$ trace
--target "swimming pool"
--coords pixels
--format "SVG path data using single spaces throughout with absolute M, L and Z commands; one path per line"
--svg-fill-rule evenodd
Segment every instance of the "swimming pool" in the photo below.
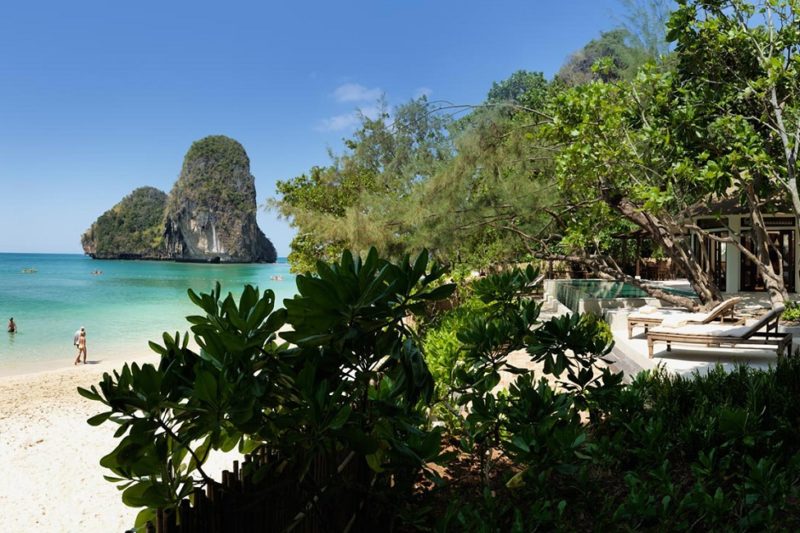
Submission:
M 647 304 L 658 300 L 641 289 L 623 282 L 610 281 L 594 279 L 586 280 L 556 280 L 555 296 L 560 302 L 574 312 L 594 312 L 599 314 L 603 309 L 625 307 L 635 307 Z M 696 295 L 693 291 L 666 287 L 661 287 L 666 292 L 695 299 Z

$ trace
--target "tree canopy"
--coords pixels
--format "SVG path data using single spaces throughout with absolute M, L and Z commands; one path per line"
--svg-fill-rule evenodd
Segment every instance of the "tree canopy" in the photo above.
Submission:
M 411 207 L 407 201 L 416 184 L 429 178 L 436 169 L 452 157 L 452 146 L 446 130 L 449 118 L 429 113 L 426 97 L 422 97 L 390 111 L 384 102 L 380 115 L 374 119 L 361 115 L 361 125 L 351 138 L 345 140 L 345 152 L 339 155 L 331 154 L 331 164 L 312 168 L 308 173 L 276 184 L 281 197 L 270 202 L 281 215 L 289 218 L 298 229 L 289 258 L 295 270 L 308 271 L 317 259 L 335 257 L 346 246 L 362 251 L 373 246 L 391 256 L 402 256 L 407 246 L 406 239 L 412 231 L 416 213 L 406 211 Z
M 421 98 L 374 119 L 363 117 L 361 128 L 345 143 L 346 153 L 332 156 L 332 164 L 280 184 L 273 205 L 299 229 L 291 260 L 300 271 L 346 246 L 362 250 L 374 245 L 392 257 L 427 246 L 442 261 L 479 269 L 492 263 L 547 258 L 578 262 L 599 275 L 628 280 L 615 258 L 620 249 L 615 236 L 637 229 L 689 279 L 704 304 L 721 298 L 697 245 L 722 239 L 754 262 L 776 302 L 786 297 L 783 272 L 769 260 L 774 253 L 762 215 L 785 204 L 800 214 L 796 164 L 800 135 L 800 112 L 797 105 L 800 32 L 797 1 L 681 0 L 669 16 L 662 0 L 630 0 L 626 26 L 605 32 L 570 57 L 552 81 L 537 72 L 521 70 L 492 85 L 484 102 L 476 106 L 436 105 Z M 743 246 L 742 235 L 730 230 L 726 237 L 710 234 L 692 222 L 700 207 L 735 202 L 751 215 L 753 247 Z

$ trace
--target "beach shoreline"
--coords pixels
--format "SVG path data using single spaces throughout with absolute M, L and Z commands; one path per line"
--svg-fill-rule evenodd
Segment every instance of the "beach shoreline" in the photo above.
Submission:
M 90 370 L 112 366 L 122 366 L 125 362 L 158 361 L 158 356 L 148 346 L 143 349 L 136 347 L 130 347 L 130 349 L 101 357 L 93 357 L 91 351 L 86 364 L 81 363 L 75 366 L 74 361 L 78 350 L 65 351 L 64 355 L 56 359 L 25 361 L 27 360 L 4 361 L 0 368 L 0 386 L 6 378 L 13 378 L 68 371 L 72 369 L 77 370 L 81 368 Z

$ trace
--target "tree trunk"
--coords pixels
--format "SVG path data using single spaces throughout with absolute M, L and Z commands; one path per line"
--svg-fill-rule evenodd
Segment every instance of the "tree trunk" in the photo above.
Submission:
M 679 240 L 667 225 L 654 215 L 645 213 L 627 198 L 622 196 L 612 196 L 606 192 L 603 199 L 626 218 L 649 233 L 654 242 L 658 244 L 667 256 L 684 271 L 691 286 L 704 306 L 710 306 L 722 300 L 721 292 L 714 282 L 710 274 L 697 261 L 689 251 L 686 243 Z
M 764 220 L 758 204 L 758 199 L 753 184 L 749 183 L 746 188 L 748 203 L 751 219 L 751 232 L 754 245 L 754 253 L 758 259 L 755 263 L 768 291 L 773 308 L 782 304 L 789 299 L 783 279 L 781 250 L 774 250 L 778 255 L 779 272 L 775 272 L 770 257 L 770 250 L 772 246 Z

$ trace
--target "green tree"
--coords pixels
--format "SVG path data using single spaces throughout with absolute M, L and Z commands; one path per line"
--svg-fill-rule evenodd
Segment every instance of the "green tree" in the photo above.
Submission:
M 486 100 L 487 104 L 499 104 L 506 103 L 526 107 L 532 109 L 537 109 L 541 106 L 549 84 L 542 73 L 520 70 L 515 72 L 508 79 L 498 82 L 494 82 L 488 93 Z
M 280 196 L 269 203 L 298 230 L 289 259 L 295 271 L 307 271 L 317 259 L 335 257 L 344 247 L 364 251 L 374 246 L 391 257 L 400 258 L 409 247 L 405 239 L 415 229 L 407 223 L 408 198 L 417 183 L 424 180 L 452 157 L 452 148 L 446 128 L 449 122 L 448 117 L 431 113 L 424 97 L 398 107 L 390 114 L 384 103 L 380 115 L 374 119 L 361 115 L 361 127 L 345 143 L 345 151 L 342 155 L 331 154 L 332 162 L 329 166 L 312 168 L 310 172 L 289 180 L 277 182 L 277 191 Z
M 746 2 L 686 2 L 682 2 L 670 21 L 670 37 L 678 42 L 672 60 L 677 66 L 673 73 L 651 66 L 640 71 L 636 79 L 611 83 L 591 82 L 560 94 L 551 109 L 549 132 L 561 147 L 558 157 L 559 190 L 568 207 L 556 217 L 565 235 L 558 243 L 568 251 L 584 250 L 584 254 L 560 257 L 578 261 L 590 254 L 589 264 L 603 273 L 623 277 L 606 253 L 610 243 L 602 241 L 603 227 L 610 229 L 624 220 L 645 230 L 664 253 L 684 271 L 703 302 L 711 303 L 719 298 L 719 289 L 709 280 L 702 258 L 693 257 L 691 242 L 684 236 L 692 234 L 697 241 L 720 240 L 738 247 L 742 254 L 754 263 L 767 286 L 774 304 L 787 299 L 781 260 L 774 266 L 769 255 L 774 254 L 762 213 L 765 206 L 780 205 L 782 197 L 794 198 L 797 188 L 793 155 L 797 149 L 796 62 L 797 32 L 794 15 L 797 2 L 772 2 L 756 5 Z M 741 235 L 729 230 L 728 237 L 717 237 L 692 224 L 690 218 L 704 206 L 717 204 L 726 199 L 740 202 L 751 214 L 754 251 L 742 245 Z
M 537 233 L 549 218 L 542 209 L 551 204 L 554 192 L 553 181 L 548 179 L 552 164 L 552 153 L 545 150 L 532 151 L 529 138 L 536 129 L 540 111 L 551 96 L 554 87 L 539 73 L 517 71 L 507 79 L 493 84 L 484 105 L 479 106 L 452 125 L 451 130 L 456 155 L 428 179 L 417 184 L 412 199 L 418 216 L 413 241 L 416 247 L 427 246 L 442 259 L 462 263 L 469 268 L 484 268 L 497 263 L 517 262 L 530 256 L 518 234 L 507 230 L 511 224 L 530 233 Z
M 783 273 L 772 269 L 769 262 L 770 242 L 757 210 L 758 204 L 779 202 L 786 197 L 796 215 L 800 217 L 800 194 L 798 190 L 797 154 L 800 149 L 800 53 L 799 3 L 795 0 L 757 1 L 736 0 L 710 1 L 681 0 L 669 23 L 669 38 L 674 41 L 677 59 L 676 75 L 692 111 L 692 121 L 705 131 L 703 150 L 698 150 L 710 175 L 725 185 L 742 191 L 755 223 L 752 233 L 760 272 L 776 302 L 786 296 L 783 286 Z
M 695 174 L 695 167 L 689 159 L 679 136 L 672 131 L 672 114 L 675 105 L 671 75 L 659 73 L 652 69 L 632 83 L 614 83 L 593 82 L 562 93 L 553 101 L 551 122 L 544 132 L 562 146 L 558 156 L 557 176 L 560 194 L 567 207 L 559 217 L 564 237 L 560 244 L 571 255 L 570 259 L 587 262 L 609 275 L 622 278 L 621 270 L 604 253 L 605 242 L 598 241 L 603 229 L 618 227 L 620 220 L 625 220 L 646 231 L 656 244 L 687 276 L 695 291 L 704 303 L 718 301 L 721 296 L 709 274 L 692 254 L 691 242 L 684 237 L 682 212 L 690 206 L 705 199 L 713 192 L 702 186 Z M 658 294 L 683 305 L 693 306 L 691 301 Z M 627 281 L 638 282 L 627 275 Z
M 613 81 L 632 78 L 638 68 L 652 58 L 646 50 L 632 43 L 632 35 L 627 29 L 619 28 L 606 32 L 602 32 L 599 38 L 592 40 L 580 50 L 572 54 L 560 69 L 556 77 L 559 82 L 569 86 L 581 85 L 597 79 L 605 81 Z M 595 68 L 598 63 L 604 64 L 602 69 Z

